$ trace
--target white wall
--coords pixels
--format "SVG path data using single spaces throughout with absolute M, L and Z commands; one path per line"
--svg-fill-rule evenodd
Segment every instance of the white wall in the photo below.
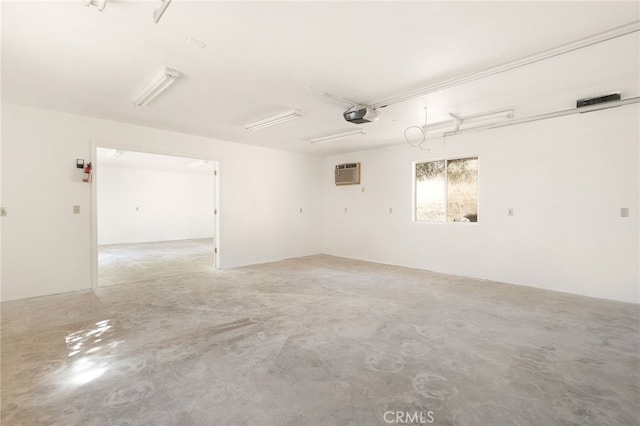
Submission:
M 0 119 L 0 207 L 4 207 L 4 203 L 2 195 L 2 187 L 3 189 L 2 180 L 2 172 L 1 174 L 2 166 L 2 120 Z M 2 295 L 2 260 L 1 262 L 2 256 L 2 221 L 3 217 L 0 217 L 0 301 L 3 300 Z M 0 102 L 0 118 L 2 113 L 2 105 Z M 1 11 L 2 7 L 0 5 L 0 19 L 1 17 Z
M 324 166 L 324 251 L 329 254 L 505 282 L 597 297 L 639 303 L 639 181 L 639 114 L 637 105 L 624 107 L 450 137 L 430 144 L 431 150 L 427 152 L 405 145 L 327 157 Z M 479 155 L 479 223 L 412 223 L 412 162 L 468 155 Z M 362 193 L 360 186 L 335 187 L 333 180 L 333 166 L 345 162 L 362 162 Z M 630 217 L 620 218 L 620 207 L 629 207 Z M 514 217 L 507 216 L 507 208 L 514 208 Z
M 5 103 L 2 107 L 2 197 L 10 215 L 2 219 L 2 301 L 90 288 L 92 239 L 90 207 L 93 184 L 82 183 L 82 172 L 74 167 L 76 158 L 90 159 L 93 155 L 91 145 L 219 161 L 219 194 L 220 232 L 218 236 L 221 268 L 225 268 L 319 253 L 321 249 L 322 205 L 322 160 L 318 158 L 133 125 Z M 81 205 L 81 215 L 72 214 L 72 205 Z
M 179 240 L 184 239 L 214 237 L 214 193 L 215 183 L 213 174 L 208 174 L 155 170 L 139 168 L 115 167 L 99 164 L 96 173 L 97 206 L 98 212 L 98 244 L 111 244 Z
M 219 161 L 220 265 L 225 268 L 323 252 L 337 255 L 639 303 L 639 140 L 639 113 L 637 105 L 452 137 L 445 143 L 433 143 L 429 153 L 403 145 L 322 159 L 160 130 L 9 104 L 2 104 L 1 195 L 9 216 L 1 218 L 2 276 L 2 301 L 89 288 L 91 280 L 91 231 L 90 208 L 92 185 L 81 182 L 82 172 L 75 168 L 75 158 L 92 158 L 91 143 L 103 146 Z M 480 156 L 480 223 L 476 224 L 412 224 L 412 161 L 476 154 Z M 360 186 L 334 187 L 333 167 L 336 163 L 361 161 L 364 194 Z M 620 206 L 630 208 L 630 218 L 619 217 Z M 72 215 L 72 205 L 81 205 L 81 215 Z M 515 215 L 508 218 L 506 209 L 514 207 Z

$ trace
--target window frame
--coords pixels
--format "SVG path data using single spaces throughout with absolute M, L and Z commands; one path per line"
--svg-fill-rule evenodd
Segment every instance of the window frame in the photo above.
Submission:
M 477 213 L 480 218 L 480 165 L 479 154 L 469 154 L 467 155 L 445 157 L 439 157 L 431 159 L 415 160 L 412 164 L 412 222 L 416 224 L 426 224 L 445 225 L 449 224 L 464 225 L 477 225 L 480 223 L 478 219 L 476 222 L 461 222 L 447 221 L 448 211 L 448 161 L 453 160 L 476 159 L 478 163 L 477 168 L 477 184 L 478 188 L 477 195 Z M 417 219 L 417 183 L 416 172 L 417 164 L 432 162 L 436 162 L 439 161 L 445 161 L 445 182 L 444 187 L 445 209 L 445 221 L 425 221 Z

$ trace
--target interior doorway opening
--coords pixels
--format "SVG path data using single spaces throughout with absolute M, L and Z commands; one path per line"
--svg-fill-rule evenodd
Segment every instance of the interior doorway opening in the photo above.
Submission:
M 104 286 L 150 280 L 216 269 L 218 256 L 217 185 L 217 162 L 200 159 L 96 147 L 94 184 L 95 204 L 95 263 L 94 286 Z

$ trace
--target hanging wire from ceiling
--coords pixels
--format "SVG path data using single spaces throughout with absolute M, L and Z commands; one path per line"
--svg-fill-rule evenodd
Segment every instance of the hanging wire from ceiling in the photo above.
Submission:
M 496 120 L 512 120 L 514 117 L 514 110 L 510 109 L 501 111 L 462 116 L 452 113 L 448 113 L 452 120 L 429 124 L 427 121 L 426 105 L 425 108 L 425 122 L 423 126 L 411 126 L 405 129 L 404 135 L 405 139 L 412 147 L 428 151 L 431 150 L 424 145 L 429 141 L 439 139 L 439 137 L 431 136 L 427 139 L 427 133 L 442 131 L 441 136 L 448 136 L 474 128 L 481 128 L 496 123 Z M 409 133 L 414 129 L 418 129 L 419 133 L 419 138 L 411 138 Z M 442 139 L 446 142 L 446 138 Z M 465 126 L 463 130 L 462 126 Z
M 423 126 L 411 126 L 406 128 L 404 132 L 404 136 L 409 145 L 415 148 L 419 148 L 423 150 L 430 151 L 430 149 L 422 146 L 426 140 L 427 115 L 427 107 L 426 104 L 424 108 L 425 112 L 425 120 Z M 421 140 L 414 142 L 411 141 L 408 135 L 408 132 L 413 129 L 417 129 L 420 132 Z

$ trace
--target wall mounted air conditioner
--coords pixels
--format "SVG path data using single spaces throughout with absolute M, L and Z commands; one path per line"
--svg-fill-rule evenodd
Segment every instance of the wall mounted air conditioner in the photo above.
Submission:
M 335 166 L 335 185 L 353 185 L 360 184 L 360 163 L 347 163 L 345 164 L 340 164 Z

